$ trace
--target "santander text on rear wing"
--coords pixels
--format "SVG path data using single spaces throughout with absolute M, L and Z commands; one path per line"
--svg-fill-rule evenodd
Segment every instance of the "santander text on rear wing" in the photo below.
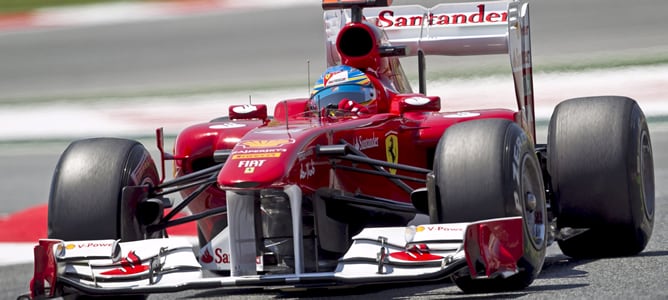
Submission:
M 443 3 L 428 9 L 420 5 L 413 5 L 382 7 L 367 7 L 362 11 L 366 21 L 376 25 L 384 35 L 382 42 L 388 46 L 406 47 L 405 56 L 430 55 L 450 55 L 454 56 L 496 54 L 509 54 L 515 85 L 518 107 L 522 115 L 522 122 L 532 127 L 534 117 L 533 106 L 532 69 L 529 17 L 529 4 L 524 1 L 494 1 L 488 2 Z M 325 10 L 324 15 L 328 66 L 340 64 L 341 60 L 337 52 L 336 41 L 338 33 L 342 27 L 352 21 L 350 9 Z
M 521 31 L 522 26 L 528 27 L 528 8 L 527 3 L 516 1 L 495 1 L 491 2 L 443 3 L 430 8 L 426 8 L 420 5 L 411 5 L 388 7 L 371 7 L 364 9 L 363 13 L 366 20 L 374 24 L 384 32 L 390 45 L 407 47 L 406 55 L 411 56 L 417 55 L 419 50 L 423 51 L 425 55 L 470 55 L 510 53 L 513 47 L 518 47 L 521 42 Z M 336 49 L 335 45 L 338 32 L 346 24 L 351 21 L 350 10 L 326 10 L 324 15 L 329 65 L 336 64 Z

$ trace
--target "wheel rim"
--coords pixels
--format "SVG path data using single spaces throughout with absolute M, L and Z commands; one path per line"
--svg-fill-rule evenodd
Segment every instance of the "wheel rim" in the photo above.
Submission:
M 654 215 L 654 187 L 653 172 L 653 160 L 650 139 L 647 131 L 643 131 L 641 137 L 640 159 L 639 164 L 642 188 L 641 191 L 645 207 L 645 212 L 647 217 L 650 218 Z
M 540 179 L 541 174 L 535 161 L 531 159 L 531 155 L 526 155 L 522 164 L 522 184 L 521 188 L 522 196 L 522 214 L 524 222 L 529 238 L 533 247 L 539 250 L 542 248 L 545 241 L 546 229 L 544 214 L 545 210 L 545 203 L 544 194 L 542 191 L 542 185 Z

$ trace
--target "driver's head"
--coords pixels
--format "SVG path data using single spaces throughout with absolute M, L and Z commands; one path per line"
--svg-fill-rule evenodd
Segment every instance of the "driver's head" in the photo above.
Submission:
M 371 113 L 377 112 L 377 93 L 369 78 L 361 71 L 353 67 L 342 65 L 329 67 L 318 80 L 313 88 L 311 95 L 311 106 L 316 109 L 320 110 L 325 109 L 337 109 L 340 102 L 345 99 L 364 106 Z

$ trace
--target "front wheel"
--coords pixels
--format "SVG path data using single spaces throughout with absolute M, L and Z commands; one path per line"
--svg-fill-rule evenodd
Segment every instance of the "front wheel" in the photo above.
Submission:
M 147 238 L 145 229 L 136 217 L 136 207 L 141 199 L 123 199 L 122 192 L 124 187 L 141 185 L 154 186 L 160 182 L 155 164 L 144 146 L 135 141 L 112 138 L 95 138 L 81 140 L 71 143 L 61 156 L 55 170 L 52 182 L 48 208 L 48 237 L 65 240 L 119 239 L 127 242 Z
M 465 292 L 485 292 L 515 290 L 522 289 L 531 284 L 541 270 L 544 260 L 546 248 L 546 200 L 540 165 L 536 156 L 533 143 L 519 126 L 511 121 L 498 119 L 491 119 L 464 122 L 448 128 L 437 145 L 434 166 L 434 172 L 437 196 L 437 203 L 431 204 L 436 205 L 437 216 L 431 216 L 432 221 L 441 223 L 472 222 L 488 219 L 518 216 L 523 216 L 523 255 L 517 263 L 519 273 L 506 278 L 482 279 L 474 279 L 468 274 L 459 274 L 453 277 L 457 286 Z

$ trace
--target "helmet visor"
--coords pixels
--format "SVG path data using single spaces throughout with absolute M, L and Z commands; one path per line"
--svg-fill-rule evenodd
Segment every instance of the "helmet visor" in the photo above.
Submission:
M 318 109 L 337 109 L 339 104 L 343 99 L 350 100 L 360 104 L 365 105 L 375 99 L 374 89 L 370 86 L 348 84 L 350 85 L 337 85 L 325 88 L 319 91 L 310 98 Z

